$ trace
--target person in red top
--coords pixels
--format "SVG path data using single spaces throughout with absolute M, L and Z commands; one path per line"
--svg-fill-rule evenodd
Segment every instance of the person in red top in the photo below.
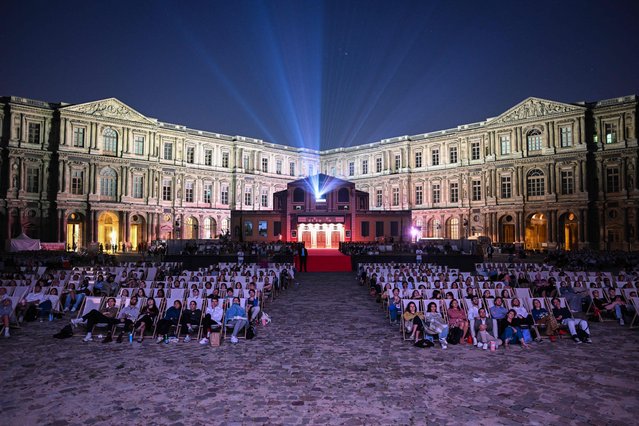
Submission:
M 456 327 L 461 329 L 463 334 L 460 340 L 461 343 L 465 345 L 469 327 L 469 322 L 466 314 L 464 310 L 460 308 L 458 301 L 454 299 L 449 302 L 448 317 L 448 321 L 450 329 Z

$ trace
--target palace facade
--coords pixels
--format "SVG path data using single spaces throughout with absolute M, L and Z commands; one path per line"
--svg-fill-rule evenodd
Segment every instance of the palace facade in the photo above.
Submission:
M 494 118 L 441 131 L 389 139 L 358 146 L 320 151 L 279 145 L 248 137 L 223 135 L 163 122 L 145 116 L 114 98 L 82 104 L 51 103 L 16 97 L 0 97 L 0 237 L 5 240 L 23 233 L 43 241 L 60 241 L 71 247 L 87 246 L 90 242 L 143 244 L 156 239 L 209 239 L 231 230 L 231 211 L 262 211 L 265 216 L 273 213 L 276 194 L 286 190 L 288 183 L 321 173 L 354 183 L 358 192 L 367 193 L 367 210 L 374 212 L 411 211 L 416 237 L 456 239 L 484 235 L 499 243 L 520 242 L 533 249 L 558 247 L 639 250 L 639 189 L 637 185 L 637 97 L 633 95 L 590 103 L 562 103 L 536 98 L 528 98 Z M 280 235 L 284 241 L 301 240 L 302 234 L 291 228 Z M 365 240 L 361 230 L 353 229 L 350 241 Z M 263 241 L 276 239 L 268 232 Z

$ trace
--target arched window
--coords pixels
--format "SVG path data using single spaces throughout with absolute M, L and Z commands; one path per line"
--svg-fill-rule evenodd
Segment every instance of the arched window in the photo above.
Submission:
M 542 196 L 545 194 L 545 190 L 544 186 L 545 182 L 544 173 L 538 169 L 534 169 L 529 171 L 527 175 L 527 192 L 528 196 Z
M 447 232 L 448 238 L 453 239 L 459 239 L 459 219 L 457 218 L 452 218 L 448 220 L 448 227 Z
M 349 202 L 349 190 L 346 188 L 341 188 L 338 192 L 338 202 Z
M 215 237 L 217 232 L 216 227 L 216 223 L 215 219 L 211 218 L 205 218 L 204 223 L 204 233 L 203 238 L 206 239 L 211 239 Z
M 304 202 L 305 196 L 305 191 L 301 188 L 296 188 L 293 193 L 293 202 Z
M 538 129 L 534 129 L 527 133 L 527 141 L 528 151 L 537 151 L 542 149 L 542 138 L 541 133 Z
M 431 222 L 431 233 L 430 233 L 433 238 L 440 238 L 441 236 L 441 224 L 439 219 L 433 219 Z
M 221 233 L 225 235 L 229 232 L 230 226 L 230 220 L 227 218 L 226 218 L 222 220 L 221 231 Z
M 107 153 L 116 154 L 117 152 L 118 136 L 116 132 L 110 128 L 106 128 L 103 133 L 103 151 Z
M 101 171 L 100 176 L 100 195 L 108 197 L 116 197 L 117 178 L 117 174 L 112 168 L 106 168 Z

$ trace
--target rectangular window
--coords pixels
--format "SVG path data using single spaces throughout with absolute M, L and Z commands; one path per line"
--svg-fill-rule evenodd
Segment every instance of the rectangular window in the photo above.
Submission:
M 83 128 L 74 128 L 73 133 L 73 146 L 76 147 L 80 147 L 80 148 L 84 147 L 85 141 L 85 129 Z
M 472 201 L 479 201 L 482 199 L 481 188 L 481 180 L 473 180 L 472 183 Z
M 423 203 L 423 187 L 422 185 L 418 185 L 415 189 L 415 204 L 418 205 L 422 205 Z
M 276 163 L 276 174 L 281 175 L 282 173 L 282 162 L 281 160 L 277 160 Z
M 133 150 L 135 155 L 144 155 L 145 136 L 136 136 L 134 137 Z
M 36 144 L 41 142 L 40 141 L 41 127 L 40 123 L 31 123 L 31 121 L 28 125 L 28 142 Z
M 361 222 L 361 236 L 364 237 L 368 237 L 370 234 L 370 224 L 368 221 L 365 221 Z
M 192 203 L 194 199 L 194 182 L 192 181 L 187 181 L 185 185 L 185 202 L 190 203 Z
M 252 204 L 252 191 L 250 188 L 246 188 L 248 189 L 245 189 L 244 198 L 244 205 L 247 206 L 251 206 Z
M 165 142 L 164 145 L 164 157 L 162 157 L 166 160 L 172 160 L 173 158 L 173 143 L 171 142 Z
M 438 166 L 440 162 L 439 149 L 433 149 L 431 152 L 432 165 L 434 166 Z
M 222 167 L 225 168 L 229 168 L 229 152 L 222 152 Z
M 203 199 L 204 203 L 209 204 L 212 202 L 212 184 L 205 184 L 204 186 Z
M 416 152 L 415 155 L 415 167 L 417 168 L 421 168 L 422 166 L 422 152 Z
M 290 162 L 289 166 L 289 170 L 290 176 L 295 176 L 295 164 L 294 162 Z
M 262 158 L 261 162 L 262 164 L 262 172 L 264 173 L 268 173 L 268 159 L 266 158 Z
M 349 162 L 348 166 L 348 170 L 349 176 L 354 176 L 355 172 L 355 163 L 353 162 Z
M 561 170 L 561 193 L 565 195 L 574 194 L 574 176 L 572 170 Z
M 512 187 L 511 176 L 501 176 L 500 180 L 501 184 L 501 198 L 511 198 L 512 196 Z
M 438 184 L 432 184 L 432 200 L 433 204 L 437 204 L 440 203 L 440 185 Z
M 399 155 L 395 155 L 395 170 L 400 170 L 401 168 L 401 156 Z
M 171 201 L 172 199 L 172 180 L 169 178 L 164 178 L 162 182 L 162 200 L 165 201 Z
M 133 177 L 132 188 L 132 197 L 138 199 L 139 199 L 143 198 L 144 190 L 144 177 L 139 175 L 134 175 Z
M 456 146 L 452 146 L 454 147 L 450 147 L 449 152 L 449 162 L 452 164 L 454 164 L 458 162 L 458 151 Z
M 395 206 L 399 206 L 399 188 L 392 188 L 392 205 Z
M 376 158 L 376 173 L 381 173 L 382 171 L 382 158 Z
M 480 158 L 480 142 L 472 142 L 471 145 L 471 160 L 479 160 Z
M 543 175 L 539 171 L 538 173 L 533 171 L 528 175 L 527 180 L 527 190 L 528 196 L 537 196 L 537 197 L 545 195 L 545 189 L 544 187 L 545 183 L 545 179 Z
M 507 155 L 511 153 L 511 147 L 510 136 L 506 135 L 501 135 L 500 138 L 501 155 Z
M 605 123 L 604 126 L 605 140 L 606 144 L 616 143 L 617 141 L 617 124 L 615 123 Z
M 273 236 L 278 237 L 281 235 L 282 226 L 282 222 L 280 221 L 274 221 L 273 225 Z
M 391 221 L 390 224 L 390 235 L 393 237 L 398 237 L 399 235 L 399 222 L 395 221 Z
M 384 222 L 382 221 L 376 221 L 376 237 L 383 237 L 384 235 Z
M 223 205 L 228 205 L 229 203 L 229 189 L 228 185 L 223 185 L 221 186 L 220 199 L 220 203 Z
M 244 156 L 243 159 L 243 167 L 245 170 L 249 170 L 250 160 L 249 156 Z
M 213 151 L 209 149 L 208 149 L 204 151 L 204 162 L 205 166 L 212 166 L 213 160 L 212 162 Z
M 527 139 L 528 151 L 538 151 L 542 149 L 542 137 L 540 132 L 535 130 L 528 134 Z
M 26 191 L 29 193 L 39 193 L 39 179 L 40 171 L 38 168 L 34 168 L 30 167 L 31 168 L 27 168 L 27 180 Z
M 620 176 L 618 167 L 608 167 L 606 170 L 606 188 L 607 192 L 611 193 L 620 191 Z
M 250 221 L 245 221 L 244 232 L 245 236 L 252 236 L 253 232 L 253 223 Z
M 383 201 L 382 189 L 377 189 L 376 192 L 376 207 L 382 207 Z
M 453 203 L 458 203 L 459 199 L 459 183 L 455 182 L 451 182 L 453 183 L 450 183 L 450 202 Z
M 573 144 L 572 127 L 570 126 L 560 127 L 560 141 L 561 147 L 571 147 Z
M 190 164 L 194 164 L 195 148 L 193 147 L 187 147 L 186 156 L 186 162 Z
M 71 193 L 75 195 L 83 195 L 83 191 L 84 173 L 82 170 L 73 170 L 72 173 L 71 189 Z
M 268 207 L 268 189 L 263 189 L 261 195 L 261 206 L 264 207 Z
M 368 174 L 368 160 L 362 160 L 362 174 Z
M 261 237 L 267 237 L 268 233 L 268 230 L 267 221 L 258 221 L 258 235 Z

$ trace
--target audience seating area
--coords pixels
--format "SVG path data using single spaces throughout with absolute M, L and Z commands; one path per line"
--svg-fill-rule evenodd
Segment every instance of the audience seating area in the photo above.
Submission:
M 424 313 L 430 303 L 434 302 L 444 322 L 448 323 L 448 311 L 452 300 L 457 300 L 472 325 L 474 313 L 471 313 L 472 297 L 479 297 L 479 302 L 474 309 L 485 308 L 490 319 L 490 308 L 494 305 L 496 298 L 502 298 L 505 309 L 512 309 L 517 302 L 530 316 L 534 300 L 538 300 L 543 308 L 552 313 L 551 299 L 557 295 L 562 307 L 570 307 L 571 314 L 596 320 L 619 319 L 610 305 L 616 297 L 624 309 L 620 324 L 624 326 L 624 316 L 630 328 L 639 328 L 639 298 L 637 294 L 639 287 L 639 271 L 623 271 L 617 274 L 609 272 L 577 272 L 569 271 L 546 264 L 518 263 L 477 263 L 474 272 L 463 272 L 440 265 L 423 263 L 363 263 L 358 266 L 358 279 L 382 305 L 384 313 L 393 326 L 398 326 L 404 340 L 410 340 L 402 315 L 412 301 L 419 312 Z M 397 315 L 397 321 L 393 321 L 392 311 L 396 308 L 390 306 L 396 294 L 401 301 L 401 307 Z M 503 327 L 494 320 L 493 332 L 494 338 L 501 338 L 496 331 Z M 560 323 L 558 337 L 565 335 L 565 326 Z M 531 326 L 542 326 L 536 321 L 531 321 Z
M 200 313 L 198 321 L 190 321 L 191 327 L 196 331 L 192 338 L 204 337 L 206 333 L 202 326 L 206 309 L 214 298 L 219 299 L 219 305 L 225 311 L 222 323 L 226 324 L 226 312 L 235 296 L 240 299 L 240 305 L 245 309 L 249 291 L 253 288 L 261 311 L 294 282 L 294 269 L 292 264 L 269 264 L 265 267 L 254 264 L 221 263 L 194 271 L 184 270 L 179 262 L 145 264 L 129 263 L 114 267 L 86 267 L 69 270 L 50 270 L 41 266 L 33 271 L 12 274 L 0 280 L 0 287 L 4 288 L 12 303 L 10 322 L 11 328 L 23 328 L 25 322 L 19 307 L 26 307 L 29 300 L 37 300 L 37 310 L 43 309 L 43 302 L 50 301 L 51 306 L 46 317 L 41 316 L 40 321 L 62 318 L 66 321 L 82 317 L 92 311 L 105 309 L 109 299 L 114 296 L 118 312 L 130 304 L 132 295 L 138 297 L 138 308 L 145 306 L 148 299 L 153 298 L 159 310 L 152 327 L 146 330 L 146 335 L 156 337 L 157 323 L 177 299 L 181 302 L 182 310 L 177 325 L 181 324 L 182 315 L 193 300 Z M 97 323 L 94 329 L 114 334 L 123 328 L 123 324 L 108 325 Z M 65 303 L 69 294 L 78 299 L 76 293 L 83 285 L 86 290 L 81 297 L 81 303 L 74 309 L 73 304 Z M 183 338 L 179 327 L 172 327 L 170 334 L 177 339 Z M 102 291 L 97 291 L 97 282 L 113 282 L 113 286 L 101 287 Z M 245 336 L 248 327 L 244 327 L 241 336 Z M 223 338 L 228 327 L 222 327 Z M 256 324 L 258 318 L 252 318 Z M 34 293 L 40 288 L 39 294 Z

